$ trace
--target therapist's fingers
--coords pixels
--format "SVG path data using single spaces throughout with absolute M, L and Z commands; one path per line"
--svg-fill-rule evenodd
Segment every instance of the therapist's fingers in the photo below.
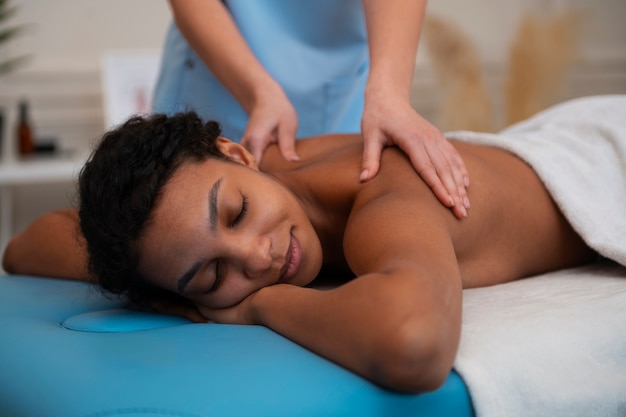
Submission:
M 297 117 L 294 110 L 291 112 L 285 112 L 284 117 L 268 117 L 262 112 L 256 112 L 252 114 L 240 143 L 249 150 L 259 164 L 260 163 L 264 152 L 269 145 L 276 142 L 282 155 L 287 161 L 297 161 L 300 159 L 295 148 L 295 137 L 297 129 Z
M 266 147 L 263 143 L 254 140 L 250 140 L 246 141 L 242 140 L 241 144 L 248 149 L 248 151 L 252 154 L 258 164 L 262 160 L 263 153 Z
M 431 188 L 433 192 L 442 203 L 451 208 L 456 217 L 461 218 L 467 217 L 470 205 L 466 188 L 469 184 L 469 178 L 463 162 L 455 147 L 440 134 L 424 137 L 419 141 L 410 141 L 410 150 L 405 149 L 406 143 L 402 147 L 408 155 L 415 169 L 423 179 Z
M 463 160 L 454 146 L 449 141 L 445 140 L 445 142 L 442 142 L 444 149 L 444 155 L 451 170 L 454 182 L 456 186 L 463 205 L 469 210 L 470 205 L 467 193 L 467 189 L 469 186 L 469 176 Z
M 247 126 L 243 136 L 240 142 L 254 157 L 258 163 L 260 163 L 264 152 L 268 145 L 273 142 L 276 142 L 276 138 L 272 131 L 272 127 L 264 123 L 256 123 L 251 119 Z
M 467 211 L 469 204 L 463 178 L 459 171 L 454 169 L 450 161 L 449 155 L 456 151 L 453 147 L 444 149 L 440 148 L 444 142 L 440 142 L 438 146 L 422 146 L 423 152 L 419 152 L 421 156 L 414 161 L 412 160 L 414 165 L 420 165 L 421 167 L 418 171 L 420 175 L 431 188 L 433 192 L 442 203 L 452 208 L 452 210 L 456 217 L 461 218 L 467 217 Z
M 284 158 L 288 161 L 296 162 L 300 160 L 300 158 L 296 151 L 295 141 L 296 141 L 295 135 L 298 127 L 287 123 L 282 125 L 278 129 L 278 145 L 281 153 Z

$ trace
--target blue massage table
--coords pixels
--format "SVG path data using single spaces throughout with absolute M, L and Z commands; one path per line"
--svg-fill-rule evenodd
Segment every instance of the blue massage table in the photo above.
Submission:
M 467 387 L 454 370 L 440 389 L 431 393 L 411 395 L 387 391 L 324 359 L 264 327 L 205 324 L 192 324 L 185 319 L 125 309 L 120 300 L 107 298 L 96 288 L 86 283 L 33 277 L 0 275 L 0 417 L 137 417 L 176 416 L 180 417 L 279 416 L 377 416 L 468 417 L 474 415 Z

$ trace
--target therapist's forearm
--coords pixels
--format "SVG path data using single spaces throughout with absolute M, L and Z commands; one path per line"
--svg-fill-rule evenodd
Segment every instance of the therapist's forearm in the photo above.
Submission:
M 236 25 L 230 14 L 220 0 L 170 0 L 171 6 L 175 21 L 179 29 L 190 45 L 207 66 L 224 86 L 229 90 L 249 114 L 259 96 L 267 92 L 280 87 L 263 67 L 254 55 Z
M 376 90 L 403 96 L 408 100 L 410 96 L 422 21 L 425 13 L 426 0 L 363 0 L 368 34 L 371 68 L 366 92 Z

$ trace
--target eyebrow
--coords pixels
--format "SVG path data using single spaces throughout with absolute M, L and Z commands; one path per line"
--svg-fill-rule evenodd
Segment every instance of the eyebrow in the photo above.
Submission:
M 223 180 L 223 178 L 219 178 L 210 189 L 209 196 L 209 213 L 210 229 L 214 234 L 217 229 L 218 217 L 218 206 L 217 202 L 218 198 L 218 194 Z M 179 293 L 183 294 L 187 286 L 203 264 L 199 262 L 194 265 L 177 280 L 177 288 Z
M 209 195 L 209 210 L 210 228 L 212 232 L 215 232 L 217 228 L 218 216 L 218 207 L 217 202 L 219 190 L 222 184 L 223 178 L 219 178 L 214 184 L 211 189 Z

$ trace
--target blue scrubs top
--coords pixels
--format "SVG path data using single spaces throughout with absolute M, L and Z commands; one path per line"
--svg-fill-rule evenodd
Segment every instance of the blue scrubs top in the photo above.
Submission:
M 224 0 L 225 4 L 257 59 L 282 87 L 298 114 L 298 138 L 328 133 L 359 133 L 364 101 L 364 91 L 369 71 L 369 56 L 364 14 L 361 0 Z M 224 136 L 239 141 L 244 132 L 248 116 L 232 95 L 219 82 L 189 46 L 175 25 L 171 24 L 167 34 L 158 81 L 153 99 L 153 111 L 170 114 L 193 109 L 206 120 L 216 120 L 221 124 Z M 211 16 L 206 16 L 206 24 L 211 25 Z

